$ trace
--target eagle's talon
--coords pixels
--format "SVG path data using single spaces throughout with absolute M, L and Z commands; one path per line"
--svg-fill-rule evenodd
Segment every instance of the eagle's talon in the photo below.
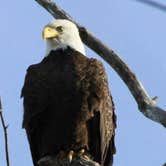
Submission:
M 72 160 L 74 155 L 74 151 L 72 150 L 70 150 L 67 156 L 68 159 L 71 164 L 71 162 Z
M 91 159 L 86 155 L 83 155 L 83 159 L 84 159 L 88 161 Z
M 82 156 L 85 152 L 85 149 L 81 149 L 80 151 L 79 149 L 78 156 Z
M 88 156 L 86 155 L 85 150 L 86 149 L 81 149 L 80 151 L 79 149 L 78 156 L 83 158 L 85 160 L 89 161 L 90 160 Z

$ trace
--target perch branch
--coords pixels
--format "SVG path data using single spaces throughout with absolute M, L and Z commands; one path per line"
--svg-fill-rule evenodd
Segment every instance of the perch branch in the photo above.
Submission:
M 41 158 L 38 162 L 39 166 L 70 166 L 68 165 L 75 166 L 100 166 L 99 164 L 93 161 L 88 158 L 84 159 L 84 158 L 77 157 L 73 159 L 71 163 L 67 160 L 65 159 L 61 160 L 59 159 L 55 156 L 48 156 Z
M 9 163 L 9 156 L 8 145 L 8 141 L 7 128 L 8 126 L 5 125 L 5 121 L 3 117 L 2 110 L 2 106 L 1 97 L 0 100 L 0 116 L 1 120 L 4 133 L 5 143 L 5 148 L 6 158 L 7 166 L 11 165 Z
M 72 21 L 78 26 L 82 40 L 85 44 L 98 54 L 108 63 L 112 66 L 114 70 L 118 73 L 121 78 L 125 83 L 129 89 L 136 101 L 138 105 L 139 110 L 148 118 L 163 125 L 165 128 L 166 126 L 166 112 L 162 109 L 156 105 L 156 101 L 155 98 L 151 99 L 143 87 L 141 83 L 130 69 L 120 58 L 112 49 L 107 46 L 97 38 L 84 27 L 80 25 L 73 20 L 69 14 L 68 14 L 55 3 L 51 0 L 34 0 L 36 1 L 48 11 L 54 18 L 58 19 L 58 18 L 71 20 Z

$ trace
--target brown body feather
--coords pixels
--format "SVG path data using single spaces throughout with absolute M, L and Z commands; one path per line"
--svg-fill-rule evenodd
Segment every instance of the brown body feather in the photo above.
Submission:
M 57 154 L 61 150 L 70 150 L 68 149 L 78 150 L 84 147 L 86 150 L 94 160 L 105 166 L 112 166 L 113 155 L 115 151 L 114 140 L 115 119 L 114 110 L 114 106 L 109 91 L 106 75 L 102 64 L 98 61 L 94 59 L 90 59 L 84 56 L 80 53 L 68 47 L 67 49 L 63 50 L 61 49 L 53 51 L 38 64 L 33 65 L 28 68 L 27 73 L 22 91 L 22 95 L 24 99 L 24 111 L 23 126 L 26 130 L 31 150 L 34 165 L 37 166 L 37 161 L 42 157 L 49 154 Z

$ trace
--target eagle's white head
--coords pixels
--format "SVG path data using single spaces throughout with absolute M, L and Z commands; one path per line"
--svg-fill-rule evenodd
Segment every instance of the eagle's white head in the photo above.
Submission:
M 84 46 L 79 35 L 79 32 L 77 27 L 73 22 L 63 19 L 57 19 L 45 26 L 43 30 L 43 39 L 46 40 L 46 55 L 47 55 L 51 52 L 49 51 L 60 49 L 58 48 L 62 48 L 64 49 L 68 46 L 69 46 L 74 49 L 85 55 L 85 51 Z

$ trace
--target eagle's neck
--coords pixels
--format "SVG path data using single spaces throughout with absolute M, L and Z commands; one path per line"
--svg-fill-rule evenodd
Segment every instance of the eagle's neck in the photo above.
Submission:
M 61 44 L 58 44 L 52 41 L 47 41 L 46 44 L 46 56 L 50 54 L 49 53 L 52 51 L 55 51 L 59 49 L 63 49 L 64 50 L 68 47 L 70 47 L 79 52 L 83 54 L 84 55 L 86 55 L 85 52 L 84 46 L 81 40 L 76 40 L 73 42 L 74 41 L 69 41 L 65 43 Z

